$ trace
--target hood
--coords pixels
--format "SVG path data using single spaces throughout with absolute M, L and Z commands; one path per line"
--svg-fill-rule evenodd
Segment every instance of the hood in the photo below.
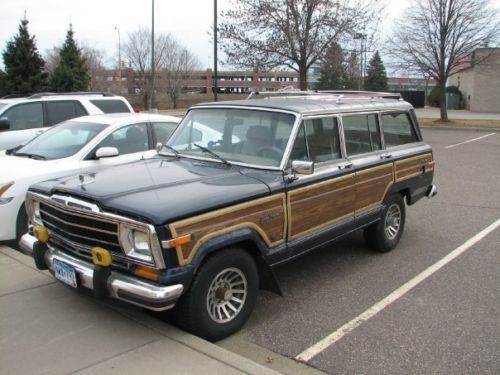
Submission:
M 63 179 L 48 181 L 33 186 L 30 190 L 48 194 L 60 193 L 82 198 L 96 202 L 103 210 L 142 219 L 156 225 L 162 224 L 185 217 L 190 216 L 249 199 L 270 194 L 266 184 L 255 178 L 242 174 L 238 166 L 228 166 L 214 162 L 193 160 L 184 158 L 179 160 L 158 157 L 151 159 L 125 164 L 98 172 Z
M 53 173 L 62 169 L 67 169 L 62 167 L 60 160 L 38 160 L 25 157 L 6 155 L 0 155 L 0 183 L 11 181 L 18 181 L 22 179 L 44 179 L 51 178 Z

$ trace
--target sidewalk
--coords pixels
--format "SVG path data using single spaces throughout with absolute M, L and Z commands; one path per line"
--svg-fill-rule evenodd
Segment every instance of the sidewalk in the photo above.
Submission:
M 36 269 L 31 258 L 7 247 L 0 245 L 0 374 L 65 374 L 70 373 L 93 374 L 167 374 L 198 374 L 278 374 L 272 370 L 180 330 L 148 315 L 139 309 L 118 303 L 102 302 L 95 299 L 87 293 L 72 290 L 55 281 L 47 271 L 42 272 Z
M 448 118 L 451 120 L 500 120 L 500 113 L 493 113 L 473 112 L 466 110 L 448 110 Z M 416 114 L 419 119 L 440 119 L 440 109 L 433 107 L 426 107 L 424 108 L 419 108 L 415 109 Z

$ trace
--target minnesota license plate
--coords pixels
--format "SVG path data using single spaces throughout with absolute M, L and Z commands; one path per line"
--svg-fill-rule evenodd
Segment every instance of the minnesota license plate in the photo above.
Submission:
M 55 274 L 55 278 L 64 283 L 74 288 L 77 288 L 77 284 L 76 273 L 75 269 L 69 265 L 56 259 L 55 258 L 53 262 Z

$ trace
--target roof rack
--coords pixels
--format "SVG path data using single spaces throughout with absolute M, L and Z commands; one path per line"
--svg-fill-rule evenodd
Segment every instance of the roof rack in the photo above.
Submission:
M 72 95 L 70 96 L 80 95 L 78 96 L 85 95 L 100 95 L 106 97 L 114 96 L 114 94 L 107 92 L 86 92 L 78 91 L 76 92 L 43 92 L 34 94 L 28 97 L 28 99 L 36 99 L 48 96 L 65 96 Z
M 253 98 L 257 95 L 261 95 L 265 97 L 302 96 L 320 96 L 324 97 L 327 96 L 331 99 L 336 99 L 337 103 L 341 104 L 343 99 L 367 99 L 371 100 L 380 99 L 393 99 L 404 100 L 399 93 L 380 92 L 368 91 L 335 90 L 301 90 L 287 87 L 277 91 L 265 91 L 267 92 L 252 91 L 247 99 Z

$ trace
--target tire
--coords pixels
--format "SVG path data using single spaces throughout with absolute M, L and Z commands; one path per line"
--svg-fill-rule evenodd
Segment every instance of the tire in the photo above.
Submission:
M 252 256 L 241 248 L 232 247 L 218 252 L 208 258 L 201 266 L 188 292 L 181 298 L 176 307 L 176 318 L 177 324 L 186 330 L 209 341 L 217 341 L 234 333 L 240 329 L 248 318 L 254 307 L 256 301 L 259 283 L 258 270 L 255 262 Z
M 18 244 L 21 238 L 24 234 L 28 232 L 28 218 L 25 207 L 24 202 L 20 208 L 16 222 L 16 244 Z
M 380 220 L 364 230 L 364 234 L 365 240 L 370 247 L 375 250 L 381 252 L 387 252 L 393 250 L 397 245 L 403 233 L 405 224 L 405 205 L 403 197 L 399 194 L 393 194 L 386 199 L 384 211 L 382 211 Z

